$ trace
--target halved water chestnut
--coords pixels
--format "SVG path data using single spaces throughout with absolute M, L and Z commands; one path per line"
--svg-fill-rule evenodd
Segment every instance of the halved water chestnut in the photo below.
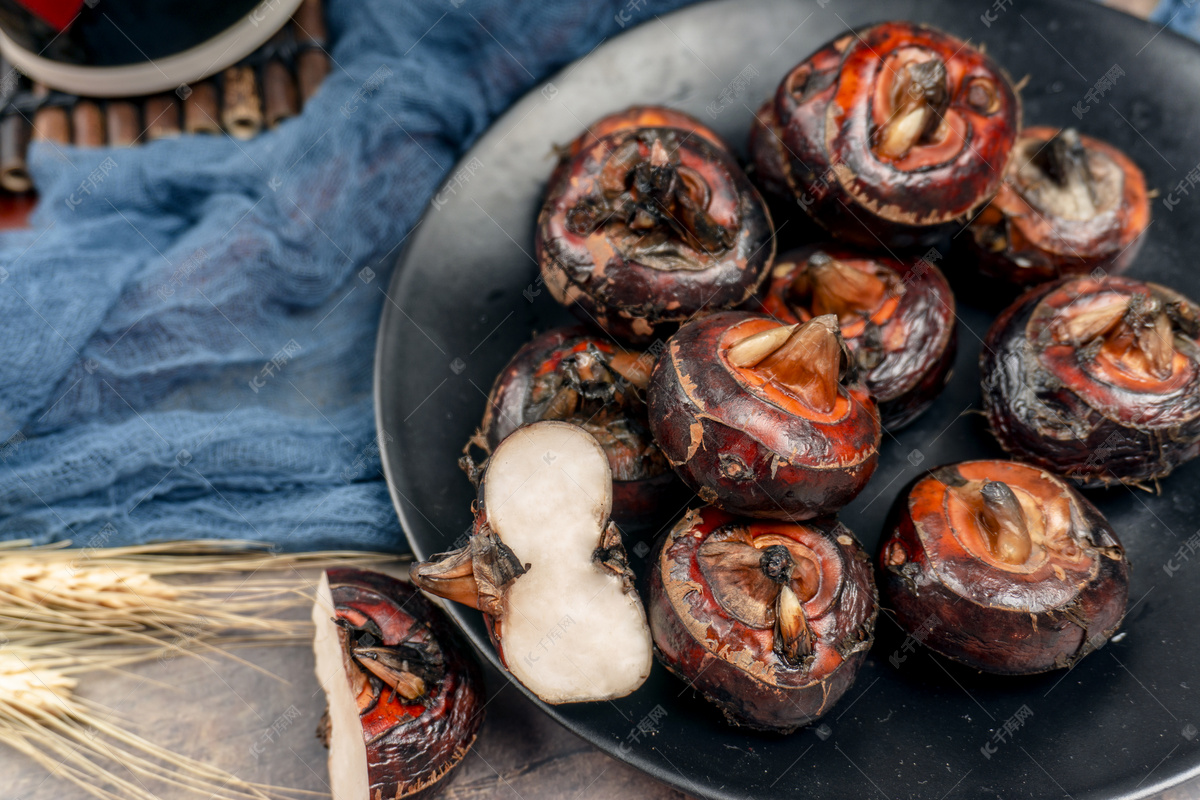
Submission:
M 1031 674 L 1070 666 L 1102 645 L 1115 633 L 1124 615 L 1128 596 L 1128 564 L 1121 544 L 1104 516 L 1064 481 L 1036 467 L 1010 461 L 975 461 L 939 467 L 916 481 L 895 502 L 880 551 L 881 589 L 884 603 L 894 611 L 900 625 L 933 650 L 978 669 L 999 674 Z
M 735 513 L 762 518 L 802 520 L 838 510 L 860 492 L 876 467 L 881 431 L 876 405 L 856 376 L 853 363 L 840 334 L 836 315 L 827 314 L 796 325 L 783 325 L 767 317 L 744 312 L 720 312 L 688 324 L 672 337 L 654 369 L 649 389 L 650 425 L 658 445 L 679 474 L 705 501 Z
M 774 255 L 773 228 L 764 202 L 730 154 L 702 136 L 678 127 L 621 129 L 582 148 L 550 186 L 539 220 L 534 242 L 543 277 L 553 296 L 581 319 L 620 341 L 641 345 L 668 335 L 698 312 L 733 307 L 747 300 L 759 288 Z
M 580 425 L 597 439 L 607 454 L 613 477 L 613 517 L 627 523 L 656 514 L 661 500 L 677 486 L 677 478 L 651 436 L 646 416 L 645 393 L 654 361 L 653 354 L 627 350 L 580 327 L 550 329 L 524 345 L 493 382 L 480 430 L 471 439 L 459 463 L 476 484 L 486 463 L 477 465 L 469 451 L 476 446 L 489 455 L 506 438 L 523 425 L 542 420 L 557 419 Z
M 410 577 L 420 589 L 482 610 L 503 665 L 527 688 L 545 702 L 554 704 L 620 698 L 637 689 L 648 675 L 653 660 L 649 628 L 617 526 L 609 521 L 612 498 L 612 481 L 608 458 L 599 443 L 580 426 L 559 421 L 541 421 L 521 428 L 502 441 L 492 454 L 479 487 L 473 532 L 465 546 L 411 566 Z
M 955 299 L 946 280 L 937 267 L 925 258 L 900 260 L 885 256 L 870 255 L 842 245 L 833 244 L 801 248 L 777 259 L 760 305 L 762 311 L 784 323 L 802 322 L 824 314 L 836 314 L 842 336 L 856 363 L 863 382 L 877 402 L 883 427 L 894 430 L 909 423 L 930 406 L 949 378 L 956 349 Z
M 354 569 L 331 569 L 321 575 L 314 607 L 316 674 L 329 702 L 322 730 L 329 750 L 330 787 L 335 798 L 413 798 L 430 796 L 446 786 L 450 774 L 471 749 L 483 718 L 485 691 L 480 666 L 457 630 L 444 613 L 411 586 L 384 574 Z
M 1200 453 L 1200 309 L 1191 300 L 1164 286 L 1118 277 L 1065 279 L 1029 290 L 999 316 L 987 334 L 981 360 L 984 408 L 992 431 L 1007 452 L 1088 486 L 1155 481 Z
M 1006 179 L 994 200 L 978 215 L 969 228 L 982 271 L 1022 286 L 1068 276 L 1088 274 L 1099 268 L 1113 274 L 1126 268 L 1140 249 L 1143 234 L 1150 222 L 1150 207 L 1144 176 L 1136 164 L 1117 148 L 1069 128 L 1032 127 L 1023 131 L 1015 146 Z
M 720 708 L 732 724 L 787 734 L 825 714 L 852 684 L 872 642 L 878 602 L 869 559 L 850 531 L 831 517 L 802 524 L 738 518 L 711 506 L 691 511 L 668 533 L 657 551 L 649 580 L 649 613 L 656 651 L 665 666 Z
M 980 51 L 952 35 L 908 22 L 887 22 L 836 38 L 793 69 L 782 81 L 774 97 L 759 110 L 750 146 L 760 183 L 770 191 L 797 200 L 810 216 L 839 238 L 872 247 L 929 244 L 962 226 L 998 189 L 1020 126 L 1020 103 L 1005 72 Z

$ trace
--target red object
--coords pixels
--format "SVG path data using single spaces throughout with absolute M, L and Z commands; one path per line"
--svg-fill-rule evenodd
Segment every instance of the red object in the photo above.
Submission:
M 80 12 L 83 5 L 83 0 L 16 0 L 20 5 L 24 7 L 34 15 L 51 26 L 58 32 L 64 31 Z
M 347 625 L 339 634 L 366 744 L 372 797 L 416 797 L 436 793 L 444 780 L 464 758 L 476 738 L 486 704 L 482 673 L 467 644 L 447 617 L 411 585 L 380 573 L 349 568 L 327 570 L 332 600 L 337 618 Z M 424 671 L 425 693 L 410 701 L 371 672 L 355 654 L 357 648 L 372 649 L 403 648 L 404 670 L 417 665 Z
M 678 474 L 706 502 L 738 514 L 759 518 L 803 520 L 837 511 L 861 491 L 876 468 L 881 432 L 877 408 L 864 387 L 836 363 L 829 365 L 837 379 L 835 399 L 827 410 L 811 409 L 793 390 L 766 376 L 731 364 L 728 354 L 733 344 L 778 326 L 774 319 L 732 310 L 713 314 L 686 325 L 671 340 L 655 366 L 648 392 L 649 421 L 657 443 Z
M 705 138 L 678 127 L 622 129 L 585 147 L 564 166 L 557 167 L 539 218 L 534 242 L 542 276 L 553 297 L 587 323 L 623 343 L 642 347 L 666 336 L 700 312 L 738 306 L 756 293 L 775 254 L 768 208 L 730 153 Z
M 907 22 L 888 22 L 838 37 L 797 66 L 784 78 L 774 96 L 759 110 L 749 144 L 760 182 L 767 190 L 796 201 L 816 221 L 837 237 L 868 247 L 931 245 L 958 229 L 997 192 L 1020 124 L 1020 103 L 1004 71 L 988 57 L 962 40 L 928 27 Z M 890 135 L 915 113 L 926 113 L 925 129 L 916 138 Z
M 831 516 L 803 524 L 740 519 L 711 506 L 688 512 L 661 542 L 649 574 L 648 616 L 659 658 L 666 667 L 720 708 L 731 723 L 759 730 L 788 733 L 824 715 L 851 686 L 872 644 L 878 601 L 869 559 L 851 532 Z M 797 599 L 804 646 L 795 655 L 788 652 L 777 599 L 785 583 Z M 786 551 L 781 569 L 772 570 L 772 551 Z
M 0 197 L 0 230 L 7 230 L 24 229 L 29 227 L 29 218 L 37 203 L 37 195 L 32 192 L 19 195 L 11 195 Z
M 1025 293 L 997 318 L 987 333 L 981 359 L 983 406 L 991 430 L 1003 448 L 1019 458 L 1090 487 L 1122 482 L 1156 481 L 1200 453 L 1200 306 L 1168 287 L 1118 276 L 1069 278 L 1042 285 Z
M 1052 127 L 1030 127 L 1022 132 L 1007 170 L 1007 178 L 990 205 L 972 221 L 968 243 L 973 245 L 983 272 L 1019 285 L 1029 285 L 1069 276 L 1094 274 L 1098 268 L 1112 275 L 1126 269 L 1139 252 L 1151 219 L 1150 200 L 1142 171 L 1126 154 L 1108 143 L 1073 131 L 1065 132 Z M 1068 133 L 1079 148 L 1079 156 L 1084 190 L 1096 194 L 1096 207 L 1088 212 L 1066 214 L 1040 198 L 1046 191 L 1046 171 L 1035 165 L 1038 154 L 1060 153 L 1056 140 L 1070 141 Z M 1068 191 L 1050 180 L 1051 195 Z M 1096 187 L 1109 186 L 1108 198 Z
M 929 648 L 969 666 L 992 673 L 1021 675 L 1074 666 L 1079 660 L 1105 643 L 1119 627 L 1127 605 L 1129 566 L 1115 532 L 1096 507 L 1060 479 L 1036 467 L 1011 461 L 985 460 L 942 466 L 926 474 L 899 496 L 891 512 L 879 556 L 881 592 L 904 630 Z M 1019 527 L 1030 542 L 1025 556 L 1008 557 L 989 543 L 996 530 L 983 509 L 982 490 L 989 485 L 1004 487 L 1020 518 Z
M 930 406 L 947 382 L 956 351 L 955 300 L 943 273 L 928 259 L 907 257 L 901 260 L 884 255 L 871 255 L 840 244 L 809 245 L 778 258 L 760 303 L 763 312 L 783 323 L 804 322 L 823 313 L 838 313 L 842 337 L 857 361 L 864 384 L 878 403 L 883 426 L 891 431 L 910 423 Z M 857 273 L 867 277 L 850 280 Z

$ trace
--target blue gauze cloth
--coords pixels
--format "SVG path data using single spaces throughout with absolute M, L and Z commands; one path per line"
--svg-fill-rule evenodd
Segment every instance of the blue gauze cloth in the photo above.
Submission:
M 1195 0 L 1161 0 L 1149 18 L 1151 22 L 1168 27 L 1182 34 L 1195 38 L 1200 38 L 1200 9 Z
M 83 149 L 37 144 L 29 162 L 41 196 L 30 230 L 0 236 L 0 536 L 98 546 L 195 537 L 257 539 L 295 550 L 326 548 L 406 549 L 380 470 L 371 396 L 375 332 L 397 251 L 446 173 L 488 124 L 525 91 L 623 27 L 675 7 L 683 2 L 596 3 L 464 0 L 413 3 L 380 0 L 328 0 L 331 74 L 300 116 L 246 143 L 223 136 L 185 136 L 133 148 Z

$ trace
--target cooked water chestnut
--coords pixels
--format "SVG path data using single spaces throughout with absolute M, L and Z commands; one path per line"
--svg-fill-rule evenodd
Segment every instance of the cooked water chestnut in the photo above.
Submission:
M 949 378 L 956 349 L 955 300 L 946 279 L 934 264 L 924 258 L 900 260 L 886 256 L 870 255 L 842 245 L 833 244 L 801 248 L 777 259 L 760 305 L 763 312 L 787 324 L 802 322 L 824 314 L 837 315 L 841 334 L 854 359 L 863 382 L 878 404 L 882 425 L 891 431 L 909 423 L 930 406 Z
M 476 464 L 469 452 L 473 445 L 488 454 L 522 425 L 554 418 L 580 425 L 597 439 L 607 454 L 613 477 L 613 517 L 624 522 L 643 519 L 658 513 L 658 503 L 678 486 L 677 478 L 651 436 L 646 417 L 645 392 L 654 361 L 653 354 L 627 350 L 580 327 L 552 329 L 537 336 L 521 348 L 494 381 L 480 429 L 471 440 L 460 464 L 476 484 L 485 465 Z
M 999 316 L 987 334 L 981 358 L 984 407 L 991 430 L 1004 448 L 1013 455 L 1089 486 L 1157 480 L 1200 453 L 1200 309 L 1188 298 L 1164 286 L 1115 276 L 1065 279 L 1029 290 Z
M 971 239 L 984 272 L 1023 286 L 1067 276 L 1089 274 L 1098 269 L 1115 274 L 1129 265 L 1140 249 L 1143 234 L 1150 222 L 1150 208 L 1144 176 L 1136 164 L 1117 148 L 1071 129 L 1035 127 L 1023 131 L 1015 146 L 1005 181 L 995 198 L 970 224 Z
M 1128 564 L 1121 544 L 1104 516 L 1064 481 L 1036 467 L 1010 461 L 975 461 L 939 467 L 913 483 L 894 505 L 880 550 L 881 590 L 885 605 L 894 611 L 900 625 L 933 650 L 978 669 L 999 674 L 1029 674 L 1071 667 L 1114 635 L 1124 615 L 1128 596 Z
M 775 253 L 771 223 L 764 202 L 730 154 L 701 135 L 678 127 L 620 129 L 583 147 L 566 166 L 557 170 L 539 217 L 534 246 L 543 277 L 553 296 L 581 319 L 620 341 L 640 345 L 666 335 L 699 312 L 736 306 L 755 294 Z
M 666 667 L 720 708 L 731 723 L 761 730 L 788 733 L 824 715 L 851 685 L 871 645 L 878 602 L 868 557 L 849 530 L 830 517 L 802 524 L 742 519 L 710 506 L 691 511 L 670 531 L 657 550 L 649 580 L 649 612 L 656 652 Z
M 654 370 L 649 389 L 650 424 L 656 441 L 677 472 L 705 501 L 735 513 L 762 518 L 803 520 L 838 510 L 860 492 L 876 467 L 881 431 L 876 404 L 855 377 L 853 363 L 840 334 L 836 315 L 827 314 L 796 325 L 782 325 L 769 318 L 745 312 L 720 312 L 692 322 L 671 337 Z
M 650 672 L 652 653 L 649 629 L 618 528 L 609 520 L 612 498 L 612 481 L 608 458 L 597 440 L 579 426 L 560 421 L 541 421 L 522 427 L 502 441 L 488 461 L 474 509 L 474 529 L 465 546 L 411 566 L 410 579 L 422 590 L 482 610 L 502 663 L 516 679 L 545 702 L 553 704 L 620 698 L 639 688 Z
M 869 247 L 929 244 L 961 227 L 998 190 L 1020 123 L 1020 104 L 1005 72 L 979 50 L 945 32 L 907 22 L 887 22 L 836 38 L 797 66 L 783 79 L 774 96 L 759 110 L 750 145 L 760 183 L 771 192 L 797 200 L 805 211 L 835 236 Z
M 384 574 L 354 569 L 332 569 L 322 574 L 314 607 L 316 674 L 328 700 L 328 734 L 330 787 L 335 798 L 426 798 L 441 790 L 473 744 L 482 721 L 485 702 L 483 678 L 478 663 L 458 631 L 442 612 L 411 586 Z

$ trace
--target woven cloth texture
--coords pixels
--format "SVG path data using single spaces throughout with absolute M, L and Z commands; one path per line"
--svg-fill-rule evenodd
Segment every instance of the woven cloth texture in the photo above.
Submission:
M 302 115 L 246 143 L 223 136 L 187 136 L 124 149 L 79 149 L 37 144 L 29 163 L 41 196 L 30 230 L 5 234 L 0 243 L 0 536 L 96 546 L 182 538 L 249 538 L 291 549 L 344 548 L 407 549 L 381 475 L 371 396 L 375 333 L 393 263 L 405 238 L 445 174 L 492 120 L 539 80 L 585 53 L 627 25 L 682 4 L 678 2 L 551 3 L 474 0 L 402 3 L 386 0 L 328 0 L 331 72 Z
M 1161 0 L 1150 16 L 1150 21 L 1169 27 L 1179 33 L 1195 38 L 1200 39 L 1200 9 L 1195 0 Z

